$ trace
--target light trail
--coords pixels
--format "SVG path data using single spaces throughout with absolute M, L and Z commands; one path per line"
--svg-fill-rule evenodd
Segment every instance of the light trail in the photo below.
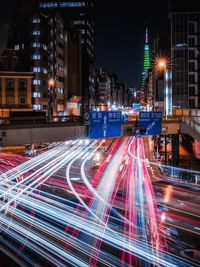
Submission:
M 114 150 L 109 160 L 105 161 L 99 173 L 94 176 L 89 183 L 84 168 L 86 161 L 90 159 L 98 149 L 97 141 L 92 141 L 88 144 L 77 142 L 68 146 L 63 144 L 63 148 L 53 150 L 54 156 L 43 158 L 34 158 L 34 164 L 19 166 L 17 174 L 31 172 L 24 180 L 17 183 L 13 171 L 7 174 L 11 177 L 6 181 L 12 181 L 12 186 L 7 190 L 5 181 L 1 181 L 0 193 L 2 200 L 5 195 L 7 204 L 0 200 L 1 213 L 0 226 L 2 233 L 14 240 L 17 244 L 26 243 L 24 251 L 19 253 L 20 257 L 33 266 L 34 262 L 31 258 L 26 258 L 27 251 L 31 250 L 42 259 L 56 266 L 65 266 L 69 263 L 73 266 L 95 266 L 99 263 L 105 266 L 131 266 L 135 263 L 152 264 L 156 266 L 174 267 L 183 264 L 188 267 L 192 264 L 162 250 L 165 245 L 162 234 L 162 226 L 159 220 L 155 203 L 155 197 L 145 161 L 144 145 L 141 139 L 128 139 L 124 138 Z M 39 196 L 37 188 L 53 175 L 65 168 L 66 176 L 70 188 L 79 202 L 75 203 L 66 200 L 63 204 L 61 198 L 42 192 Z M 82 161 L 81 167 L 84 184 L 80 186 L 69 178 L 72 165 L 79 161 Z M 112 209 L 119 200 L 117 194 L 122 195 L 121 206 L 125 216 L 113 216 Z M 122 259 L 111 254 L 113 250 L 121 253 L 126 256 Z M 11 250 L 16 252 L 17 248 L 7 243 Z M 105 246 L 110 248 L 111 252 L 103 250 Z M 148 218 L 151 218 L 151 224 L 147 223 Z M 81 189 L 83 198 L 79 196 Z M 34 210 L 34 216 L 29 211 Z M 70 229 L 77 234 L 71 234 Z M 7 214 L 3 213 L 6 208 Z M 14 202 L 18 203 L 13 207 Z M 35 170 L 32 171 L 33 165 Z
M 34 186 L 37 187 L 41 184 L 43 183 L 60 168 L 66 164 L 77 152 L 80 152 L 83 146 L 79 147 L 78 146 L 77 150 L 70 150 L 62 154 L 56 158 L 52 161 L 51 161 L 43 167 L 36 171 L 35 173 L 38 174 L 42 171 L 46 170 L 47 171 L 32 182 L 26 187 L 17 194 L 16 195 L 16 196 L 8 201 L 5 205 L 1 206 L 0 211 L 0 212 L 4 210 L 7 207 L 21 195 L 26 192 L 28 188 L 30 188 Z M 9 193 L 11 189 L 12 190 L 18 187 L 22 182 L 18 183 L 14 186 L 15 187 L 9 188 L 6 192 L 6 196 L 9 197 Z M 33 177 L 35 178 L 33 173 L 25 178 L 26 181 L 30 182 L 29 179 Z M 71 153 L 71 154 L 69 153 L 70 151 Z M 53 163 L 53 167 L 52 165 Z

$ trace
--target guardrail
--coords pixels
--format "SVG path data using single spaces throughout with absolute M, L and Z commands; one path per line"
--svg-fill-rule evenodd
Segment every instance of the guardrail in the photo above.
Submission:
M 48 117 L 44 116 L 27 116 L 23 117 L 0 117 L 0 126 L 15 125 L 31 124 L 46 123 L 77 123 L 75 122 L 80 123 L 82 122 L 82 116 L 55 116 L 50 119 Z
M 190 127 L 197 132 L 200 133 L 200 123 L 198 118 L 194 117 L 182 117 L 182 122 L 189 126 Z

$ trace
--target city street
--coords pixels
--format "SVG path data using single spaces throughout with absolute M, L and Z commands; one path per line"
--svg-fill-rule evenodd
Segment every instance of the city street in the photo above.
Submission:
M 199 196 L 198 191 L 182 186 L 176 186 L 165 180 L 162 176 L 152 182 L 152 170 L 147 163 L 143 138 L 126 137 L 111 140 L 105 144 L 105 140 L 87 140 L 67 141 L 37 156 L 30 159 L 20 156 L 13 157 L 3 153 L 0 167 L 1 173 L 1 230 L 3 234 L 2 244 L 6 247 L 7 253 L 14 253 L 15 261 L 31 264 L 43 261 L 43 266 L 102 266 L 143 266 L 145 262 L 158 266 L 198 266 L 197 259 L 188 258 L 184 252 L 188 249 L 199 250 L 198 242 L 200 225 L 198 208 Z

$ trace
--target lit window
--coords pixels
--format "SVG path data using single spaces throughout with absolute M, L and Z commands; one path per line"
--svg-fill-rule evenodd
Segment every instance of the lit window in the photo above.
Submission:
M 41 55 L 39 54 L 33 54 L 32 57 L 32 59 L 36 60 L 40 60 L 41 59 Z
M 43 48 L 46 52 L 47 50 L 47 45 L 43 44 Z
M 85 21 L 83 20 L 74 20 L 73 23 L 75 25 L 84 25 L 85 23 Z
M 41 32 L 38 30 L 33 30 L 32 34 L 35 35 L 41 35 Z
M 40 47 L 42 45 L 38 42 L 33 42 L 32 46 L 35 47 Z
M 57 88 L 57 92 L 61 94 L 63 94 L 63 88 Z
M 39 104 L 34 104 L 33 107 L 34 110 L 40 110 L 41 108 Z
M 58 70 L 62 72 L 63 72 L 63 66 L 59 65 L 58 66 Z
M 60 7 L 78 7 L 85 6 L 85 3 L 83 2 L 71 2 L 67 1 L 69 2 L 62 2 L 60 3 Z
M 43 73 L 46 74 L 47 74 L 47 69 L 43 68 Z
M 41 93 L 39 92 L 33 92 L 33 97 L 36 98 L 40 98 L 41 97 Z
M 32 23 L 40 23 L 40 19 L 38 18 L 33 18 L 32 21 Z
M 57 8 L 58 7 L 58 3 L 56 2 L 43 2 L 45 3 L 40 3 L 39 7 L 40 5 L 40 8 Z
M 19 45 L 15 45 L 15 50 L 19 50 L 20 48 L 20 46 Z
M 58 36 L 62 39 L 64 38 L 63 33 L 59 32 Z
M 36 73 L 41 72 L 41 68 L 39 67 L 33 67 L 33 72 L 38 72 Z
M 37 79 L 34 79 L 33 81 L 33 85 L 40 85 L 41 84 L 41 80 Z

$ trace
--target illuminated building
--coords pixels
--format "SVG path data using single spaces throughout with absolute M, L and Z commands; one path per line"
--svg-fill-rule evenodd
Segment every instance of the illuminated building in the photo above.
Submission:
M 80 32 L 81 38 L 81 65 L 82 72 L 81 76 L 82 82 L 82 90 L 81 94 L 82 98 L 83 108 L 85 110 L 89 109 L 93 105 L 95 105 L 95 92 L 94 69 L 94 30 L 93 9 L 94 5 L 93 0 L 89 0 L 75 1 L 71 0 L 69 1 L 40 1 L 39 7 L 41 11 L 47 14 L 54 14 L 58 11 L 63 18 L 64 22 L 64 27 L 67 29 L 72 28 L 76 29 Z
M 49 98 L 53 100 L 53 115 L 66 115 L 70 112 L 68 106 L 77 106 L 76 114 L 80 114 L 81 101 L 87 110 L 90 107 L 95 95 L 93 72 L 94 50 L 94 24 L 92 19 L 93 1 L 82 1 L 80 5 L 75 1 L 61 2 L 31 1 L 27 4 L 25 0 L 21 0 L 16 5 L 16 9 L 13 26 L 13 45 L 17 54 L 22 60 L 23 64 L 28 71 L 34 71 L 33 88 L 33 106 L 34 110 L 48 111 L 49 102 Z M 50 97 L 48 81 L 52 77 L 55 81 L 53 92 L 54 98 Z
M 148 34 L 148 30 L 146 27 L 145 39 L 144 54 L 144 58 L 143 73 L 142 88 L 144 88 L 145 81 L 147 77 L 148 73 L 148 71 L 150 68 L 151 67 L 150 62 L 150 52 L 149 45 Z
M 173 103 L 173 108 L 200 108 L 200 78 L 199 74 L 200 62 L 198 54 L 200 50 L 200 37 L 199 33 L 200 29 L 200 13 L 195 12 L 193 13 L 177 13 L 175 12 L 170 14 L 171 26 L 171 49 L 172 73 Z

